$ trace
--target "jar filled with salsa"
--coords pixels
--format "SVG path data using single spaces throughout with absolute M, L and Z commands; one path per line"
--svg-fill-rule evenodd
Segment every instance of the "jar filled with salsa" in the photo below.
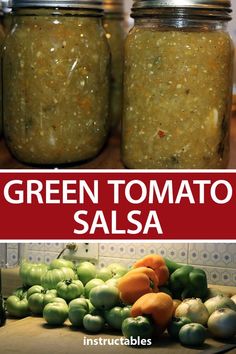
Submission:
M 3 6 L 3 1 L 0 1 L 0 49 L 2 54 L 2 47 L 5 37 L 4 21 Z M 3 126 L 2 109 L 2 72 L 0 69 L 0 139 L 2 135 Z
M 124 40 L 125 33 L 124 18 L 123 0 L 104 0 L 104 9 L 105 13 L 103 21 L 103 25 L 106 32 L 106 36 L 108 40 L 110 46 L 112 58 L 111 76 L 110 89 L 110 114 L 111 126 L 113 129 L 120 123 L 122 115 L 123 89 L 123 80 Z
M 233 45 L 227 30 L 227 23 L 230 19 L 231 3 L 227 0 L 162 0 L 134 0 L 132 15 L 136 22 L 128 37 L 125 45 L 124 108 L 122 142 L 122 157 L 125 165 L 130 168 L 159 169 L 195 169 L 226 168 L 229 157 L 229 128 L 232 97 Z
M 109 100 L 110 55 L 109 48 L 102 23 L 102 1 L 98 0 L 65 0 L 56 2 L 51 0 L 12 0 L 12 29 L 7 38 L 3 53 L 4 121 L 4 132 L 7 144 L 13 155 L 21 161 L 30 164 L 53 165 L 76 162 L 88 159 L 97 155 L 105 143 L 109 129 L 108 115 Z

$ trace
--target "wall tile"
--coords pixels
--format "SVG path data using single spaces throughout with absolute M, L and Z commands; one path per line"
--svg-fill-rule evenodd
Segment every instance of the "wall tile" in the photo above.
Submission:
M 171 244 L 137 243 L 139 244 L 125 243 L 118 243 L 120 244 L 111 243 L 109 244 L 101 243 L 99 247 L 99 255 L 101 256 L 125 258 L 132 258 L 136 259 L 144 256 L 148 254 L 152 254 L 156 253 L 166 257 L 169 257 L 173 259 L 178 262 L 183 262 L 181 263 L 187 262 L 188 256 L 188 244 L 177 244 L 175 243 Z
M 9 249 L 18 249 L 18 243 L 9 243 L 8 246 Z
M 18 264 L 18 249 L 7 249 L 7 263 L 8 267 L 10 267 L 14 266 Z
M 133 261 L 132 259 L 120 258 L 114 258 L 104 257 L 100 257 L 99 260 L 98 267 L 100 267 L 102 268 L 107 266 L 112 263 L 117 263 L 121 265 L 125 266 L 129 268 L 132 267 L 133 263 Z
M 64 247 L 64 243 L 60 243 L 59 242 L 55 243 L 45 243 L 44 246 L 46 248 L 44 248 L 46 252 L 57 252 L 57 255 L 61 252 Z
M 201 266 L 202 269 L 206 272 L 209 285 L 210 284 L 220 285 L 231 286 L 236 286 L 236 273 L 234 269 L 217 267 L 213 267 Z
M 36 263 L 40 263 L 44 262 L 44 251 L 40 251 L 28 250 L 26 259 L 31 262 Z
M 230 268 L 236 268 L 236 244 L 209 243 L 210 244 L 189 244 L 189 263 L 191 264 L 211 266 Z
M 3 266 L 1 267 L 5 266 L 7 260 L 6 259 L 6 244 L 4 243 L 0 243 L 0 266 Z
M 46 264 L 50 264 L 52 260 L 55 260 L 53 259 L 57 258 L 58 254 L 57 252 L 44 252 L 44 261 Z
M 103 243 L 99 244 L 99 258 L 98 265 L 104 267 L 112 263 L 117 263 L 122 264 L 128 267 L 132 266 L 135 260 L 149 254 L 156 253 L 180 263 L 189 263 L 198 267 L 204 268 L 207 274 L 209 283 L 216 284 L 236 286 L 236 243 L 227 244 L 217 243 L 198 244 L 177 243 L 168 244 L 162 243 L 124 243 Z M 20 250 L 20 255 L 33 262 L 44 262 L 48 264 L 55 259 L 63 248 L 65 244 L 57 242 L 58 243 L 32 243 L 22 244 Z M 7 244 L 7 261 L 10 267 L 14 265 L 18 262 L 18 244 Z M 0 262 L 3 257 L 4 244 L 0 245 Z
M 27 246 L 28 251 L 29 250 L 36 251 L 44 251 L 45 247 L 45 243 L 29 243 Z

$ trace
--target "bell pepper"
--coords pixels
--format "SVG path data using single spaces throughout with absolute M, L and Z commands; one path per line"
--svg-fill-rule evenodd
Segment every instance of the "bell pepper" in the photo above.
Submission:
M 169 271 L 170 276 L 174 271 L 175 271 L 183 266 L 183 265 L 177 263 L 166 258 L 164 258 L 165 263 Z
M 133 266 L 134 268 L 143 267 L 147 267 L 153 269 L 157 275 L 159 280 L 159 284 L 160 286 L 164 285 L 168 282 L 169 276 L 169 271 L 164 259 L 162 256 L 153 254 L 155 255 L 148 255 L 143 258 L 142 259 L 137 261 Z
M 206 297 L 208 290 L 207 280 L 206 273 L 201 269 L 195 268 L 192 266 L 186 265 L 179 268 L 172 273 L 170 277 L 169 286 L 170 289 L 173 294 L 174 298 L 179 299 L 184 299 L 193 297 L 198 298 L 204 299 Z
M 120 297 L 122 301 L 126 304 L 132 304 L 143 295 L 149 293 L 158 292 L 158 278 L 156 274 L 152 269 L 144 267 L 133 269 L 123 276 L 118 282 L 117 286 L 120 293 Z
M 151 316 L 153 320 L 157 327 L 155 331 L 159 334 L 163 333 L 167 327 L 172 317 L 173 311 L 173 301 L 171 297 L 167 294 L 163 293 L 150 293 L 144 295 L 137 300 L 133 305 L 131 309 L 131 317 L 144 316 Z

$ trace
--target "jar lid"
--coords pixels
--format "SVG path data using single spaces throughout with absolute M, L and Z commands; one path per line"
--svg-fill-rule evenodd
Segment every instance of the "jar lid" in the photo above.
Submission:
M 13 9 L 22 8 L 74 8 L 90 10 L 96 10 L 103 11 L 103 1 L 101 0 L 12 0 L 12 7 Z
M 2 9 L 5 14 L 10 13 L 12 8 L 12 1 L 10 0 L 2 0 L 1 3 Z
M 229 13 L 232 12 L 231 5 L 231 0 L 133 0 L 133 8 L 132 6 L 133 15 L 136 11 L 143 10 L 158 9 L 162 9 L 166 8 L 180 10 L 195 10 L 211 12 L 216 14 L 216 17 L 220 17 L 227 20 L 231 19 Z
M 104 6 L 104 12 L 110 14 L 114 13 L 114 14 L 118 13 L 119 14 L 124 12 L 124 4 L 123 0 L 103 0 Z
M 231 1 L 229 0 L 132 0 L 134 1 L 133 8 L 154 7 L 161 7 L 159 8 L 166 7 L 188 8 L 206 9 L 223 10 L 227 10 L 231 11 Z

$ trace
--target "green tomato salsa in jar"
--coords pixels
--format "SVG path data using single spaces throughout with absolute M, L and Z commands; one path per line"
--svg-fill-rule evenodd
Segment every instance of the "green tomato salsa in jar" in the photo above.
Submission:
M 3 1 L 0 1 L 0 43 L 1 57 L 2 55 L 2 49 L 3 43 L 5 39 L 5 35 L 4 20 L 3 5 L 4 5 Z M 2 70 L 0 70 L 0 138 L 1 138 L 3 131 L 3 125 L 2 108 Z
M 195 169 L 226 168 L 229 157 L 229 128 L 232 93 L 233 45 L 230 37 L 226 31 L 226 25 L 230 18 L 230 1 L 224 0 L 207 1 L 203 0 L 167 0 L 163 1 L 135 0 L 132 10 L 132 15 L 135 19 L 135 25 L 128 37 L 125 45 L 124 108 L 122 146 L 122 156 L 124 164 L 129 168 L 160 169 Z
M 56 2 L 51 0 L 32 1 L 28 0 L 13 0 L 13 20 L 11 32 L 7 39 L 3 54 L 4 110 L 4 129 L 7 145 L 14 156 L 25 163 L 36 164 L 57 164 L 77 162 L 96 156 L 103 146 L 106 140 L 109 128 L 108 117 L 109 95 L 110 57 L 109 47 L 102 24 L 102 4 L 101 0 L 89 1 L 81 1 L 65 0 Z
M 104 9 L 105 13 L 103 21 L 103 25 L 106 32 L 106 36 L 110 47 L 112 58 L 111 72 L 110 93 L 110 118 L 111 126 L 114 130 L 121 121 L 122 114 L 123 96 L 123 73 L 124 51 L 124 44 L 125 30 L 124 17 L 123 0 L 104 0 Z

